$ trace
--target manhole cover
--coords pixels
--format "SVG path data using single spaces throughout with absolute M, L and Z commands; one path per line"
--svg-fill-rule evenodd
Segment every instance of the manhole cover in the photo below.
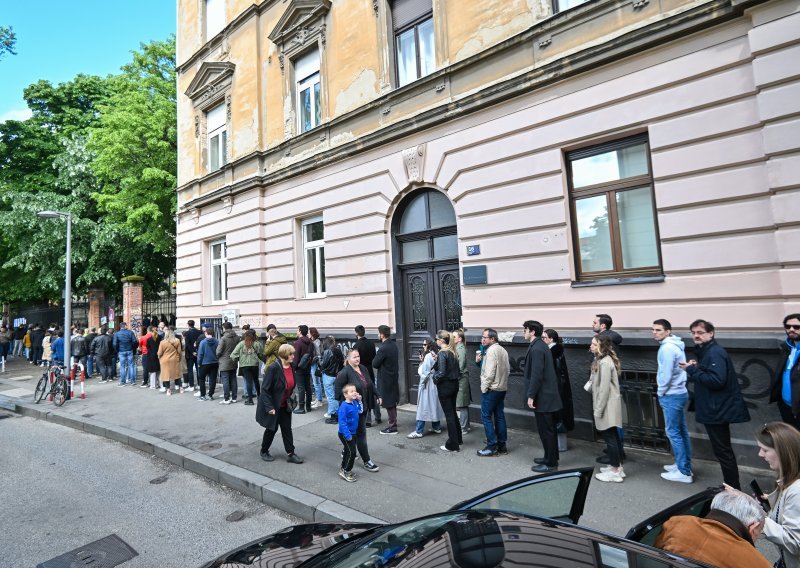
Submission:
M 240 510 L 236 510 L 225 517 L 226 521 L 231 522 L 235 522 L 243 520 L 246 517 L 246 513 Z
M 137 556 L 137 552 L 119 537 L 115 533 L 99 540 L 95 541 L 37 565 L 37 568 L 71 568 L 77 566 L 90 566 L 94 568 L 113 568 Z
M 161 484 L 167 481 L 168 479 L 168 475 L 164 475 L 151 480 L 150 480 L 149 484 Z
M 207 451 L 219 449 L 222 447 L 222 443 L 208 443 L 200 446 L 199 449 L 202 451 Z

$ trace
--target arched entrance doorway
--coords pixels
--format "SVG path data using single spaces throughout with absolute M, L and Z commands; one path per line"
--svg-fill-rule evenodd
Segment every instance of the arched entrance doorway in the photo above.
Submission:
M 456 217 L 453 207 L 446 195 L 434 189 L 424 189 L 408 195 L 399 205 L 393 221 L 394 250 L 397 263 L 396 282 L 400 285 L 399 310 L 406 374 L 405 380 L 410 403 L 416 403 L 418 378 L 416 373 L 419 362 L 418 354 L 424 337 L 434 337 L 439 329 L 453 330 L 461 327 L 462 312 L 460 290 Z

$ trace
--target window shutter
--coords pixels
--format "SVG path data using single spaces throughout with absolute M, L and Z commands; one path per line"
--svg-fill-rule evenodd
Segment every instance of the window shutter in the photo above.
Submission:
M 393 0 L 391 8 L 392 12 L 393 27 L 395 31 L 403 28 L 418 19 L 432 12 L 432 0 Z
M 295 71 L 295 78 L 297 82 L 299 82 L 320 71 L 320 58 L 319 51 L 316 49 L 298 58 L 294 63 Z

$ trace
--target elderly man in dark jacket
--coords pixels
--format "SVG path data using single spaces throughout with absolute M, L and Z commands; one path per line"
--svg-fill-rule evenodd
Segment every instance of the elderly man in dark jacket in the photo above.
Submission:
M 544 458 L 535 458 L 535 464 L 531 469 L 536 472 L 546 472 L 555 470 L 558 465 L 559 455 L 556 425 L 557 413 L 563 408 L 558 389 L 558 381 L 552 356 L 548 347 L 541 338 L 544 326 L 538 321 L 529 320 L 523 323 L 524 338 L 530 342 L 526 355 L 524 366 L 524 376 L 528 407 L 535 410 L 537 428 L 544 451 Z
M 689 380 L 694 382 L 694 393 L 696 416 L 696 422 L 704 424 L 714 453 L 720 464 L 725 483 L 740 490 L 739 473 L 735 455 L 731 445 L 730 424 L 748 422 L 750 416 L 742 396 L 737 376 L 729 355 L 714 339 L 715 328 L 709 321 L 697 320 L 690 325 L 697 359 L 678 364 L 686 370 Z
M 382 397 L 382 406 L 387 410 L 388 418 L 388 426 L 379 433 L 388 435 L 396 435 L 398 431 L 397 418 L 397 406 L 399 402 L 399 353 L 396 343 L 390 339 L 391 331 L 385 324 L 378 327 L 378 333 L 381 344 L 373 360 L 372 366 L 377 370 L 377 385 Z

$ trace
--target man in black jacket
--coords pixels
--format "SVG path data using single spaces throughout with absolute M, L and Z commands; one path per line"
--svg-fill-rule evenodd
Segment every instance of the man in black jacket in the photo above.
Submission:
M 396 435 L 398 431 L 397 418 L 397 406 L 399 402 L 399 353 L 396 343 L 390 339 L 391 331 L 385 324 L 378 327 L 378 334 L 381 344 L 373 360 L 373 366 L 378 372 L 377 379 L 378 389 L 382 397 L 382 404 L 387 411 L 388 419 L 388 426 L 379 433 L 389 435 Z
M 539 321 L 529 320 L 523 323 L 524 338 L 530 343 L 527 351 L 523 370 L 527 396 L 527 406 L 535 411 L 537 427 L 544 451 L 544 458 L 534 458 L 535 465 L 531 469 L 535 472 L 543 472 L 554 471 L 558 466 L 559 454 L 556 427 L 557 413 L 563 408 L 558 389 L 558 381 L 552 356 L 548 347 L 541 338 L 543 326 Z
M 690 326 L 697 358 L 684 363 L 678 363 L 680 367 L 686 370 L 689 380 L 694 382 L 694 393 L 696 416 L 696 422 L 705 426 L 712 449 L 721 466 L 724 482 L 736 489 L 740 489 L 739 474 L 735 455 L 731 445 L 730 424 L 750 421 L 750 416 L 742 396 L 736 372 L 728 353 L 715 340 L 715 328 L 710 322 L 700 319 L 693 322 Z
M 770 402 L 777 402 L 782 420 L 800 430 L 800 314 L 796 313 L 787 315 L 783 320 L 783 324 L 786 335 L 785 342 L 781 344 L 781 362 L 773 379 L 770 395 Z
M 31 359 L 34 365 L 40 365 L 42 361 L 43 351 L 43 340 L 45 336 L 45 332 L 41 325 L 37 323 L 30 333 L 32 354 Z
M 299 414 L 303 414 L 312 410 L 311 406 L 312 396 L 311 370 L 314 354 L 314 346 L 311 339 L 308 335 L 309 329 L 307 325 L 300 325 L 298 328 L 298 338 L 294 343 L 295 352 L 293 364 L 294 366 L 297 395 L 299 404 L 294 413 Z
M 95 371 L 95 365 L 94 356 L 92 355 L 91 348 L 92 343 L 97 336 L 96 328 L 93 327 L 88 329 L 85 338 L 85 343 L 88 354 L 87 357 L 87 378 L 93 375 Z
M 107 328 L 101 328 L 100 334 L 95 337 L 90 346 L 90 353 L 93 358 L 99 372 L 101 376 L 100 383 L 110 382 L 112 379 L 112 374 L 113 366 L 112 361 L 114 352 L 112 343 L 112 339 L 107 333 Z
M 365 337 L 365 328 L 361 325 L 357 325 L 354 329 L 357 340 L 353 348 L 359 352 L 361 364 L 367 368 L 371 380 L 374 386 L 376 382 L 373 366 L 373 361 L 376 354 L 375 346 L 373 342 Z M 380 409 L 380 405 L 375 404 L 373 411 L 375 422 L 379 424 L 382 422 Z M 371 427 L 372 424 L 369 416 L 367 416 L 366 427 Z
M 187 366 L 187 380 L 189 387 L 185 390 L 194 391 L 194 384 L 195 370 L 197 363 L 197 353 L 195 345 L 198 339 L 204 334 L 195 327 L 195 320 L 187 320 L 188 329 L 182 335 L 184 340 L 185 358 Z

